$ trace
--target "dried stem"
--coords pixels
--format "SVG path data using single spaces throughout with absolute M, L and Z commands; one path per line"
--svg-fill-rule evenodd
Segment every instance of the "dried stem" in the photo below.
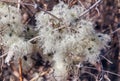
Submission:
M 29 40 L 27 41 L 30 42 L 31 42 L 41 37 L 39 36 L 37 36 Z
M 113 34 L 120 30 L 120 28 L 118 28 L 111 33 L 112 34 Z
M 107 81 L 111 81 L 107 75 L 105 73 L 104 77 Z
M 20 8 L 20 4 L 21 0 L 18 0 L 18 6 L 17 4 L 18 8 L 18 12 Z
M 11 68 L 13 71 L 13 75 L 17 77 L 18 79 L 20 75 L 19 74 L 14 64 L 11 64 Z M 24 77 L 23 77 L 23 81 L 29 81 Z
M 104 73 L 106 73 L 102 70 L 104 70 L 103 67 L 101 60 L 98 62 L 100 62 L 101 70 L 101 77 L 99 81 L 102 81 L 104 78 Z M 99 58 L 100 60 L 100 57 Z
M 81 14 L 80 14 L 79 18 L 80 18 L 87 13 L 92 9 L 96 7 L 102 0 L 98 0 L 97 2 L 90 7 L 88 7 L 90 8 L 86 10 Z
M 94 74 L 87 71 L 82 71 L 85 73 L 89 74 L 95 78 L 96 79 L 97 78 Z
M 22 74 L 22 61 L 20 57 L 19 60 L 19 77 L 20 81 L 23 81 Z
M 48 70 L 38 74 L 38 75 L 34 77 L 29 81 L 35 81 L 40 77 L 44 76 L 44 75 L 48 74 L 51 69 L 48 69 Z
M 85 10 L 86 8 L 85 7 L 80 0 L 78 0 L 78 2 Z
M 103 71 L 110 74 L 115 75 L 119 77 L 120 77 L 120 75 L 116 73 L 104 70 L 101 71 Z M 97 69 L 93 67 L 89 67 L 85 66 L 82 68 L 90 69 L 97 70 Z
M 6 53 L 2 55 L 1 54 L 0 58 L 2 58 L 6 56 L 8 54 Z
M 113 62 L 112 62 L 104 56 L 103 55 L 99 55 L 111 64 L 113 64 Z

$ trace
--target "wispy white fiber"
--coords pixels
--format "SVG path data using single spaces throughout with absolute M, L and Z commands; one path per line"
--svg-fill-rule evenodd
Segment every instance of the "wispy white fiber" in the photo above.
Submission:
M 82 60 L 78 59 L 79 62 L 86 61 L 88 61 L 92 63 L 95 63 L 97 60 L 101 50 L 102 49 L 106 48 L 108 46 L 107 44 L 110 40 L 110 36 L 106 34 L 97 33 L 94 29 L 93 24 L 93 22 L 88 20 L 82 19 L 77 19 L 82 12 L 85 9 L 77 5 L 75 5 L 70 8 L 65 3 L 61 2 L 55 6 L 54 7 L 52 11 L 49 12 L 51 13 L 62 20 L 63 21 L 58 21 L 58 20 L 52 17 L 48 14 L 43 12 L 39 12 L 36 16 L 37 24 L 37 28 L 39 29 L 40 43 L 39 45 L 43 48 L 43 52 L 44 54 L 53 53 L 54 55 L 53 59 L 55 62 L 54 66 L 55 72 L 55 74 L 59 76 L 67 73 L 66 66 L 67 68 L 66 62 L 69 66 L 69 59 L 70 61 L 74 60 L 73 61 L 75 60 L 71 58 L 73 57 L 82 58 Z M 68 59 L 68 61 L 65 62 L 66 58 L 71 54 L 72 54 L 72 57 Z

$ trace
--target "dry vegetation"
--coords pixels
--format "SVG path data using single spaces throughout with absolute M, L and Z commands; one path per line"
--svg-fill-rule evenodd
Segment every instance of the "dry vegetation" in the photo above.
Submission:
M 20 18 L 16 15 L 21 14 L 22 18 L 22 25 L 19 23 L 17 23 L 17 25 L 25 27 L 24 28 L 24 33 L 19 35 L 21 37 L 25 37 L 25 39 L 29 41 L 29 44 L 22 39 L 16 43 L 13 44 L 9 50 L 14 50 L 14 47 L 17 47 L 16 51 L 25 56 L 21 56 L 21 58 L 17 58 L 20 56 L 19 54 L 13 58 L 11 59 L 13 60 L 6 60 L 6 56 L 8 59 L 11 58 L 7 56 L 6 49 L 8 49 L 9 48 L 4 46 L 6 45 L 10 45 L 6 43 L 8 39 L 14 39 L 9 42 L 12 43 L 20 38 L 16 37 L 18 36 L 13 36 L 12 38 L 8 37 L 5 38 L 7 39 L 3 39 L 4 32 L 5 33 L 9 33 L 10 37 L 12 35 L 11 34 L 7 28 L 5 31 L 6 24 L 5 26 L 0 29 L 0 81 L 58 81 L 54 75 L 54 67 L 53 69 L 54 62 L 50 62 L 51 58 L 48 58 L 48 56 L 52 56 L 52 54 L 48 52 L 45 52 L 50 54 L 46 55 L 43 55 L 44 48 L 38 49 L 39 48 L 36 44 L 37 41 L 38 43 L 39 37 L 37 33 L 38 31 L 34 30 L 34 29 L 39 22 L 36 25 L 36 14 L 38 14 L 38 12 L 42 12 L 42 11 L 59 21 L 61 21 L 61 19 L 57 17 L 57 16 L 50 13 L 55 5 L 59 3 L 59 0 L 0 0 L 0 2 L 6 3 L 7 5 L 11 5 L 17 8 L 20 12 L 16 14 L 9 13 L 10 16 L 15 15 Z M 77 61 L 75 61 L 70 65 L 68 75 L 67 73 L 66 79 L 62 80 L 63 81 L 120 81 L 120 29 L 120 1 L 118 0 L 61 0 L 63 1 L 71 8 L 75 5 L 80 5 L 83 9 L 84 7 L 84 12 L 83 12 L 79 15 L 78 20 L 81 19 L 89 20 L 94 23 L 95 30 L 99 33 L 108 34 L 111 38 L 111 42 L 109 42 L 110 47 L 104 50 L 101 50 L 101 54 L 99 56 L 99 61 L 94 63 L 92 61 L 92 63 L 84 61 L 83 62 L 79 64 L 77 63 L 79 59 L 80 58 L 72 57 L 76 60 L 77 58 Z M 15 34 L 17 31 L 17 33 L 21 31 L 21 29 L 17 29 L 19 30 L 13 30 Z M 32 52 L 27 49 L 31 49 L 33 51 L 32 56 L 30 53 Z M 25 45 L 25 47 L 24 48 L 20 45 Z M 63 32 L 61 28 L 59 32 Z M 5 42 L 3 45 L 2 41 L 6 41 Z M 11 51 L 7 52 L 11 54 L 12 54 Z M 0 18 L 2 17 L 0 11 Z M 73 65 L 76 64 L 77 68 Z M 19 22 L 17 19 L 15 22 Z M 21 51 L 17 50 L 17 49 L 21 49 Z M 8 27 L 10 25 L 8 24 L 7 24 Z M 17 59 L 18 60 L 14 60 L 12 59 Z M 1 4 L 0 4 L 0 8 L 1 8 Z M 70 57 L 71 59 L 72 53 Z M 45 39 L 45 37 L 42 38 Z

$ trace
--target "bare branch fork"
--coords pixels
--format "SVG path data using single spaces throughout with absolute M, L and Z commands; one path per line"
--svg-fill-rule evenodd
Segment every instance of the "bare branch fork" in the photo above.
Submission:
M 98 5 L 102 0 L 98 0 L 98 1 L 86 10 L 81 14 L 80 14 L 79 18 L 86 14 L 87 13 Z

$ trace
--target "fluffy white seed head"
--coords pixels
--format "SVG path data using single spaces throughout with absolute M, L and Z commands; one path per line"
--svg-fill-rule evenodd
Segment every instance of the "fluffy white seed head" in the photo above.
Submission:
M 4 3 L 0 2 L 0 30 L 3 30 L 2 33 L 8 33 L 13 32 L 19 35 L 22 31 L 23 29 L 22 23 L 21 20 L 21 15 L 19 11 L 18 11 L 16 7 L 9 5 L 8 5 Z
M 64 56 L 60 53 L 58 53 L 54 55 L 53 59 L 55 62 L 55 66 L 54 64 L 53 68 L 55 71 L 54 70 L 54 75 L 55 75 L 58 81 L 60 81 L 61 77 L 64 78 L 67 76 L 67 68 L 66 70 L 67 63 L 63 62 L 66 60 L 64 60 Z M 63 74 L 64 74 L 64 75 L 63 76 Z
M 21 58 L 26 55 L 32 53 L 32 44 L 21 39 L 20 40 L 15 42 L 9 47 L 7 57 L 5 59 L 5 63 L 9 64 L 9 63 L 12 59 L 13 58 L 16 63 L 20 57 Z M 14 59 L 13 57 L 14 55 Z
M 58 5 L 54 6 L 53 10 L 49 12 L 51 13 L 61 19 L 62 19 L 62 23 L 61 21 L 59 21 L 47 13 L 41 12 L 36 15 L 37 24 L 37 28 L 41 31 L 39 31 L 40 41 L 40 45 L 43 49 L 43 54 L 52 53 L 54 54 L 53 60 L 55 61 L 55 65 L 52 67 L 54 67 L 56 76 L 63 75 L 67 73 L 65 67 L 67 67 L 66 62 L 69 66 L 69 60 L 73 61 L 74 61 L 74 59 L 73 57 L 78 57 L 83 59 L 78 59 L 79 62 L 86 61 L 90 61 L 88 62 L 94 63 L 96 62 L 99 56 L 101 49 L 105 48 L 109 45 L 106 44 L 110 41 L 110 37 L 108 35 L 95 32 L 93 25 L 93 24 L 91 21 L 82 19 L 78 19 L 78 18 L 81 12 L 82 13 L 84 8 L 80 7 L 81 6 L 76 5 L 70 8 L 68 8 L 68 5 L 67 5 L 62 2 L 61 1 Z M 65 62 L 66 59 L 71 53 L 72 57 L 70 58 Z M 61 72 L 66 71 L 63 73 Z M 101 35 L 101 37 L 98 36 Z

